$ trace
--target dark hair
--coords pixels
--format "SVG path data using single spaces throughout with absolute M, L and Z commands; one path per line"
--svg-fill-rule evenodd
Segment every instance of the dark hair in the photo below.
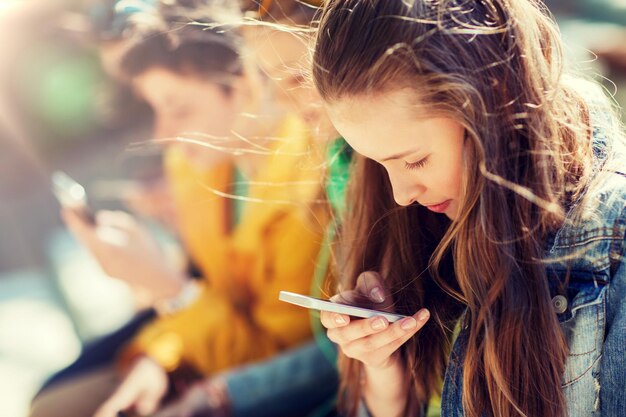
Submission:
M 137 2 L 133 2 L 132 6 L 126 6 L 123 0 L 110 5 L 117 16 L 119 15 L 125 18 L 111 19 L 112 24 L 117 21 L 116 36 L 110 36 L 104 40 L 120 41 L 125 43 L 119 62 L 119 69 L 122 76 L 128 78 L 136 76 L 153 67 L 161 67 L 178 73 L 182 73 L 219 80 L 231 76 L 241 76 L 244 72 L 244 65 L 241 54 L 242 41 L 239 31 L 234 28 L 220 25 L 219 29 L 210 25 L 229 16 L 236 16 L 241 12 L 228 0 L 180 0 L 176 1 L 144 0 L 142 8 L 136 6 Z
M 134 77 L 153 67 L 161 67 L 179 73 L 201 76 L 213 77 L 218 76 L 241 76 L 244 71 L 240 53 L 237 46 L 222 42 L 213 42 L 189 40 L 182 37 L 179 42 L 167 33 L 161 33 L 150 36 L 144 37 L 139 41 L 134 41 L 130 47 L 125 51 L 120 61 L 120 70 L 125 77 Z M 193 32 L 202 30 L 194 28 Z M 185 27 L 181 30 L 189 31 Z

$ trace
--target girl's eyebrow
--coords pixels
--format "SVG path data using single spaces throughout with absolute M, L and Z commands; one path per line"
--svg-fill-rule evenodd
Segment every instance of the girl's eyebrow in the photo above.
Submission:
M 415 153 L 420 149 L 418 148 L 411 150 L 390 156 L 381 160 L 381 162 L 385 162 L 391 160 L 395 160 L 400 159 Z

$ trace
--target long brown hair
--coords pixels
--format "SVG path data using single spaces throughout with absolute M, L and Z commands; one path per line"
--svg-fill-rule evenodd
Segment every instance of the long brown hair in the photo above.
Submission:
M 324 101 L 375 95 L 398 88 L 412 88 L 428 112 L 453 118 L 465 127 L 469 144 L 465 160 L 465 192 L 458 217 L 449 224 L 421 207 L 398 208 L 393 202 L 391 186 L 383 169 L 372 161 L 358 157 L 353 171 L 349 213 L 344 224 L 342 263 L 343 287 L 352 288 L 359 273 L 365 270 L 382 270 L 400 313 L 412 314 L 420 307 L 428 307 L 434 319 L 400 349 L 411 385 L 405 415 L 418 415 L 442 381 L 453 323 L 465 305 L 469 337 L 463 369 L 463 407 L 467 416 L 529 417 L 566 416 L 567 409 L 560 385 L 568 350 L 551 303 L 543 258 L 546 240 L 562 223 L 567 205 L 582 195 L 590 175 L 592 157 L 587 107 L 581 96 L 563 80 L 559 34 L 555 24 L 537 0 L 436 1 L 418 0 L 329 0 L 322 12 L 314 55 L 313 78 Z M 355 415 L 361 393 L 361 364 L 342 356 L 341 361 L 343 407 L 350 416 Z

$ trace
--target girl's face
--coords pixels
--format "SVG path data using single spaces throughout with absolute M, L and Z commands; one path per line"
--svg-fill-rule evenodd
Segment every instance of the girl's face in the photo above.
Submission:
M 159 138 L 173 138 L 185 132 L 196 132 L 219 138 L 231 138 L 233 129 L 240 114 L 243 100 L 239 99 L 237 88 L 228 95 L 218 84 L 195 76 L 179 74 L 163 68 L 153 67 L 133 79 L 134 88 L 138 94 L 146 100 L 154 112 L 154 137 Z M 206 168 L 232 156 L 229 152 L 216 151 L 193 144 L 181 143 L 183 149 L 191 162 L 201 168 Z M 232 147 L 233 142 L 229 141 L 224 143 L 216 142 L 218 146 Z M 188 137 L 197 140 L 211 140 L 189 134 Z
M 362 155 L 379 163 L 386 169 L 393 189 L 394 198 L 399 205 L 406 206 L 416 202 L 436 212 L 443 213 L 451 219 L 455 219 L 458 214 L 462 193 L 463 160 L 465 131 L 461 124 L 449 118 L 435 117 L 420 113 L 415 104 L 415 93 L 405 90 L 397 90 L 389 93 L 341 99 L 327 104 L 328 113 L 337 130 L 354 149 Z
M 284 109 L 297 113 L 309 126 L 316 127 L 323 116 L 323 106 L 320 98 L 312 84 L 307 82 L 304 71 L 307 66 L 307 60 L 308 46 L 306 41 L 293 34 L 266 27 L 248 27 L 244 32 L 248 44 L 254 52 L 257 64 L 262 71 L 271 81 L 273 97 Z

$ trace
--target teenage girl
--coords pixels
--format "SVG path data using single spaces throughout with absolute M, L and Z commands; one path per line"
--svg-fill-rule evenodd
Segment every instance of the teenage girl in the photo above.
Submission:
M 539 1 L 522 0 L 442 1 L 412 0 L 328 0 L 322 15 L 314 54 L 313 77 L 336 129 L 357 152 L 343 233 L 342 280 L 336 300 L 404 314 L 409 317 L 393 324 L 378 316 L 364 321 L 326 312 L 320 317 L 330 339 L 340 345 L 343 408 L 350 417 L 366 409 L 374 416 L 421 416 L 443 380 L 442 416 L 626 416 L 626 263 L 623 258 L 626 227 L 626 163 L 623 133 L 609 104 L 587 83 L 568 76 L 561 59 L 561 41 L 555 24 Z

